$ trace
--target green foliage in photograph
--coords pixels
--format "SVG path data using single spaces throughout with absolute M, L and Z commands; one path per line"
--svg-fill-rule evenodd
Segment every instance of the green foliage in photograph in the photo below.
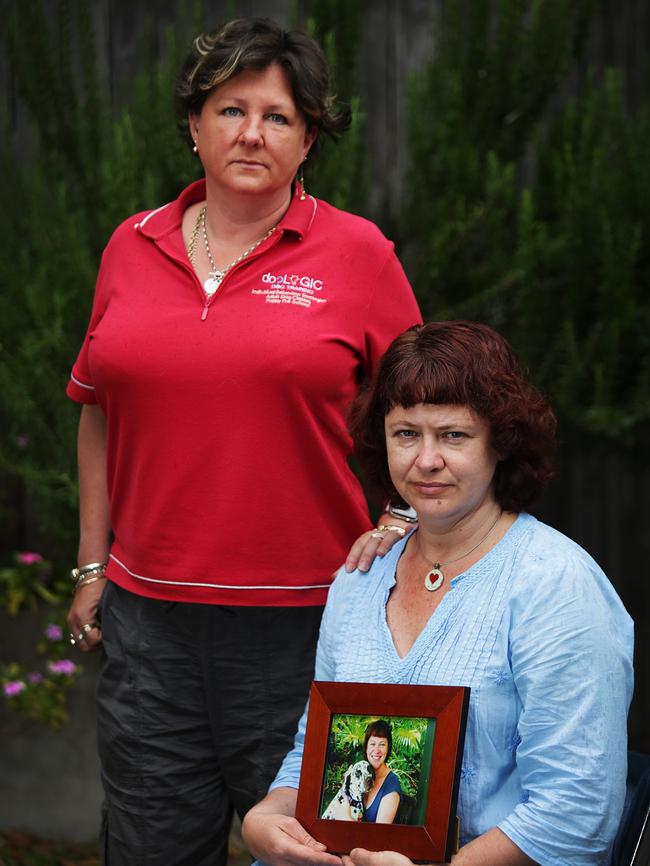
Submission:
M 331 801 L 342 783 L 345 772 L 354 762 L 366 759 L 363 753 L 363 741 L 366 728 L 370 722 L 377 720 L 378 716 L 335 714 L 332 719 L 329 741 L 322 801 L 324 808 Z M 392 752 L 387 762 L 390 768 L 398 777 L 402 791 L 406 796 L 415 799 L 418 795 L 420 775 L 421 751 L 429 720 L 425 718 L 401 717 L 391 717 L 385 720 L 390 722 L 392 733 Z

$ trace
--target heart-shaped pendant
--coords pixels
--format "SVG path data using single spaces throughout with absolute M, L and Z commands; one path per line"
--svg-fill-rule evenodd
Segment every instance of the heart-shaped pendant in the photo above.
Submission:
M 431 592 L 438 590 L 442 585 L 444 581 L 444 576 L 438 565 L 435 565 L 426 575 L 424 579 L 424 584 L 426 589 Z

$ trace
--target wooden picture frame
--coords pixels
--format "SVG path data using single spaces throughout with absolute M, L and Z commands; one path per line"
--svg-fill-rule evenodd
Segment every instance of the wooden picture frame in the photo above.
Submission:
M 327 845 L 328 851 L 340 854 L 348 853 L 357 846 L 372 850 L 395 850 L 415 861 L 434 862 L 449 862 L 457 847 L 458 832 L 456 814 L 457 799 L 470 689 L 466 687 L 352 683 L 315 681 L 311 688 L 305 743 L 295 817 L 313 837 Z M 422 755 L 419 823 L 414 825 L 377 823 L 349 820 L 326 820 L 321 817 L 329 738 L 333 718 L 339 714 L 372 716 L 377 718 L 408 717 L 432 720 L 431 744 Z

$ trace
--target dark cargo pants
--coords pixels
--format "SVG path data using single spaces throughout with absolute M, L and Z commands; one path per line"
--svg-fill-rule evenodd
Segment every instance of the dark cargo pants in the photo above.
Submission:
M 322 608 L 233 607 L 162 602 L 134 595 L 109 582 L 102 598 L 101 611 L 105 655 L 98 683 L 98 741 L 105 795 L 103 834 L 105 866 L 221 866 L 226 863 L 228 835 L 234 807 L 241 816 L 263 797 L 292 741 L 313 675 L 314 655 Z

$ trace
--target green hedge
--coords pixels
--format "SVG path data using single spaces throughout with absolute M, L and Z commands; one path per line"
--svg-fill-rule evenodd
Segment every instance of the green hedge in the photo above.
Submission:
M 184 185 L 199 176 L 199 165 L 177 132 L 172 97 L 173 80 L 193 35 L 201 29 L 199 6 L 193 14 L 178 15 L 184 26 L 168 29 L 162 60 L 154 61 L 146 35 L 141 41 L 141 70 L 133 80 L 127 104 L 114 110 L 108 86 L 101 76 L 87 2 L 58 0 L 56 21 L 49 23 L 39 3 L 22 4 L 9 21 L 5 37 L 10 69 L 31 124 L 28 153 L 16 153 L 7 116 L 2 120 L 0 235 L 5 246 L 0 268 L 0 414 L 7 433 L 0 447 L 0 470 L 6 477 L 21 476 L 37 523 L 48 540 L 48 558 L 69 562 L 77 534 L 75 442 L 79 408 L 64 397 L 70 370 L 86 328 L 100 254 L 114 227 L 129 214 L 173 199 Z M 365 188 L 356 181 L 361 163 L 363 121 L 358 110 L 350 133 L 339 145 L 327 144 L 319 158 L 318 173 L 307 170 L 307 188 L 341 206 L 361 208 Z M 354 46 L 333 32 L 331 23 L 340 17 L 356 33 L 360 27 L 358 6 L 339 2 L 320 2 L 307 26 L 325 44 L 340 92 L 359 105 L 349 90 L 356 80 Z
M 505 332 L 557 407 L 565 440 L 636 447 L 647 438 L 650 409 L 650 320 L 646 294 L 650 279 L 650 169 L 646 154 L 650 131 L 650 101 L 646 95 L 633 109 L 625 104 L 622 74 L 614 69 L 590 81 L 574 95 L 565 82 L 581 55 L 594 10 L 589 0 L 446 1 L 434 19 L 431 61 L 409 84 L 409 195 L 402 213 L 384 213 L 379 220 L 392 226 L 426 318 L 483 318 Z M 48 558 L 68 562 L 76 537 L 75 437 L 78 409 L 62 395 L 85 329 L 99 256 L 114 226 L 130 213 L 171 200 L 198 172 L 198 165 L 176 133 L 171 94 L 173 77 L 192 34 L 199 29 L 200 8 L 178 16 L 183 25 L 169 29 L 163 59 L 155 61 L 146 36 L 141 47 L 142 67 L 131 84 L 128 104 L 115 108 L 99 69 L 87 1 L 58 0 L 56 21 L 49 23 L 38 3 L 16 4 L 4 36 L 8 68 L 31 126 L 27 152 L 17 154 L 8 114 L 2 119 L 0 236 L 4 245 L 0 266 L 0 415 L 6 434 L 0 447 L 0 472 L 25 483 L 29 504 L 49 541 Z M 354 106 L 354 127 L 339 145 L 326 145 L 315 169 L 307 166 L 307 189 L 344 208 L 367 213 L 369 165 L 358 63 L 362 4 L 343 0 L 313 0 L 308 28 L 326 46 L 339 96 Z
M 575 97 L 566 77 L 575 73 L 593 13 L 593 3 L 573 0 L 447 2 L 433 22 L 433 52 L 428 68 L 410 84 L 410 196 L 403 217 L 405 247 L 416 291 L 426 317 L 483 319 L 508 335 L 538 385 L 549 394 L 560 420 L 565 443 L 605 442 L 634 448 L 646 441 L 650 411 L 650 305 L 647 299 L 650 269 L 650 162 L 646 156 L 650 119 L 648 93 L 634 110 L 626 105 L 621 71 L 607 70 L 599 80 L 592 75 Z

